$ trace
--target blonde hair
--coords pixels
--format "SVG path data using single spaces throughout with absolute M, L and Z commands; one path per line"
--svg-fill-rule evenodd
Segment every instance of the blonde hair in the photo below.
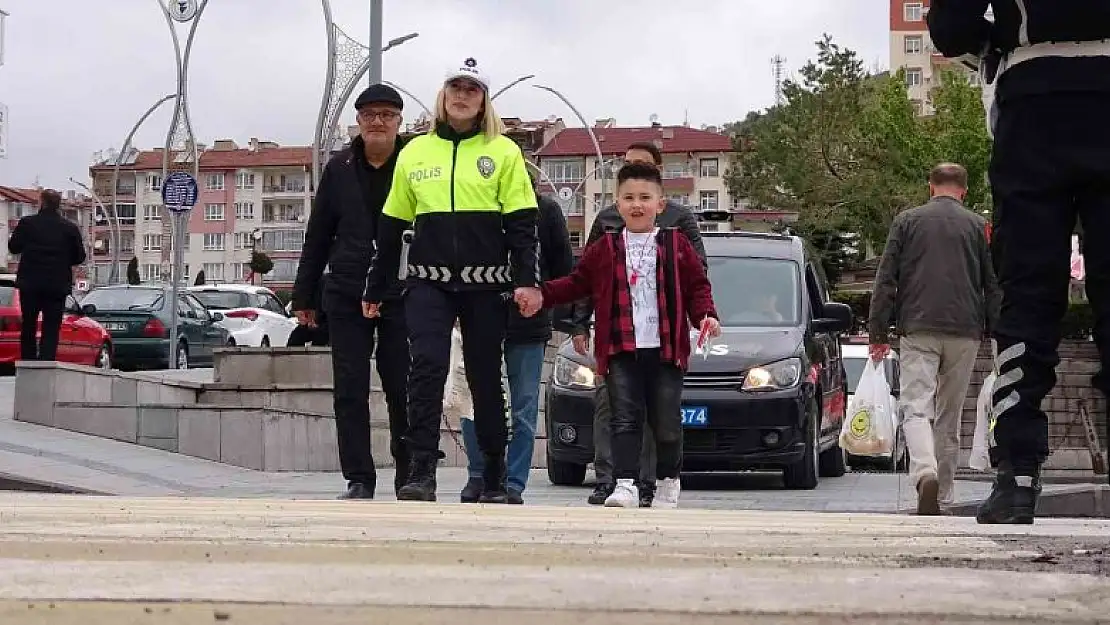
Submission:
M 505 133 L 505 128 L 493 105 L 488 90 L 483 90 L 482 114 L 480 120 L 480 127 L 488 142 Z M 446 87 L 440 89 L 437 95 L 435 105 L 435 122 L 429 130 L 427 134 L 435 134 L 437 124 L 449 122 L 446 110 Z

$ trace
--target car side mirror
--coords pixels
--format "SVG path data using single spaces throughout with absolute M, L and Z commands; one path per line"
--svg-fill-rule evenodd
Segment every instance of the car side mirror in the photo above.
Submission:
M 91 304 L 84 304 L 79 307 L 79 313 L 85 315 L 89 315 L 94 314 L 97 310 L 95 305 Z
M 815 333 L 830 333 L 847 332 L 851 327 L 853 321 L 851 308 L 845 304 L 837 302 L 827 302 L 822 306 L 821 317 L 814 319 L 812 323 L 812 328 Z
M 210 312 L 212 322 L 219 322 L 224 319 L 224 315 L 219 312 Z

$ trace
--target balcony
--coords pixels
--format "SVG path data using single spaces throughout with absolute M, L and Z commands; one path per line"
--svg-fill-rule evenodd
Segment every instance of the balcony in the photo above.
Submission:
M 304 194 L 306 190 L 306 184 L 302 181 L 288 181 L 282 184 L 268 185 L 263 186 L 263 193 L 269 195 L 275 195 Z

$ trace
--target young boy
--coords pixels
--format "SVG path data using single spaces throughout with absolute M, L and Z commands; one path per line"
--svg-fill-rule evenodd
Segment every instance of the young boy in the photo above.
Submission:
M 606 378 L 612 414 L 612 439 L 615 488 L 604 504 L 610 507 L 639 507 L 637 476 L 645 419 L 651 424 L 656 436 L 658 462 L 655 507 L 676 508 L 680 491 L 679 475 L 682 455 L 681 400 L 683 377 L 690 356 L 690 324 L 698 324 L 702 333 L 710 337 L 719 336 L 720 329 L 706 272 L 690 241 L 675 228 L 659 229 L 654 221 L 665 206 L 661 176 L 657 168 L 639 163 L 629 163 L 618 172 L 618 209 L 625 224 L 623 231 L 608 233 L 588 246 L 572 274 L 521 293 L 517 300 L 523 315 L 532 316 L 542 308 L 569 303 L 590 296 L 595 305 L 595 357 L 598 373 Z

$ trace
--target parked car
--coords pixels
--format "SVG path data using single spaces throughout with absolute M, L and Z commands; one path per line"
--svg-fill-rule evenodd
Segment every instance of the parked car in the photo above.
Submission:
M 98 322 L 83 315 L 74 296 L 68 296 L 59 336 L 57 361 L 99 367 L 107 369 L 113 367 L 113 348 L 112 337 Z M 20 339 L 22 320 L 19 293 L 15 286 L 15 276 L 10 274 L 0 274 L 0 370 L 12 373 L 16 361 L 20 359 Z M 41 336 L 41 320 L 40 316 L 36 336 Z
M 902 428 L 901 410 L 899 404 L 900 363 L 895 350 L 890 350 L 884 361 L 884 373 L 891 390 L 891 405 L 896 407 L 890 416 L 895 434 L 894 447 L 890 456 L 878 458 L 854 456 L 846 453 L 846 464 L 853 469 L 877 467 L 883 469 L 895 471 L 905 471 L 908 466 L 908 452 Z M 866 335 L 842 344 L 842 357 L 847 378 L 848 398 L 850 403 L 869 357 L 869 351 Z
M 770 234 L 726 233 L 705 235 L 704 241 L 709 261 L 709 274 L 722 327 L 722 336 L 704 349 L 694 347 L 682 394 L 685 471 L 779 470 L 788 489 L 813 489 L 821 477 L 838 477 L 846 471 L 838 438 L 846 407 L 846 384 L 837 335 L 851 327 L 850 307 L 831 301 L 821 267 L 798 237 Z M 579 356 L 568 341 L 559 349 L 547 386 L 546 409 L 548 444 L 548 475 L 553 484 L 580 485 L 594 453 L 593 428 L 595 381 L 591 359 Z
M 118 285 L 95 288 L 81 300 L 81 308 L 85 315 L 100 322 L 111 335 L 115 350 L 116 367 L 132 369 L 153 369 L 168 368 L 175 357 L 179 368 L 201 365 L 211 365 L 215 348 L 228 345 L 231 337 L 228 331 L 218 324 L 224 319 L 221 312 L 209 312 L 203 304 L 192 295 L 183 290 L 179 292 L 177 302 L 179 314 L 177 345 L 170 346 L 171 301 L 171 286 L 159 284 Z
M 296 320 L 290 316 L 272 291 L 266 287 L 241 284 L 196 285 L 187 289 L 211 311 L 220 311 L 224 319 L 218 323 L 230 332 L 235 345 L 257 347 L 286 346 L 291 333 L 297 325 Z

